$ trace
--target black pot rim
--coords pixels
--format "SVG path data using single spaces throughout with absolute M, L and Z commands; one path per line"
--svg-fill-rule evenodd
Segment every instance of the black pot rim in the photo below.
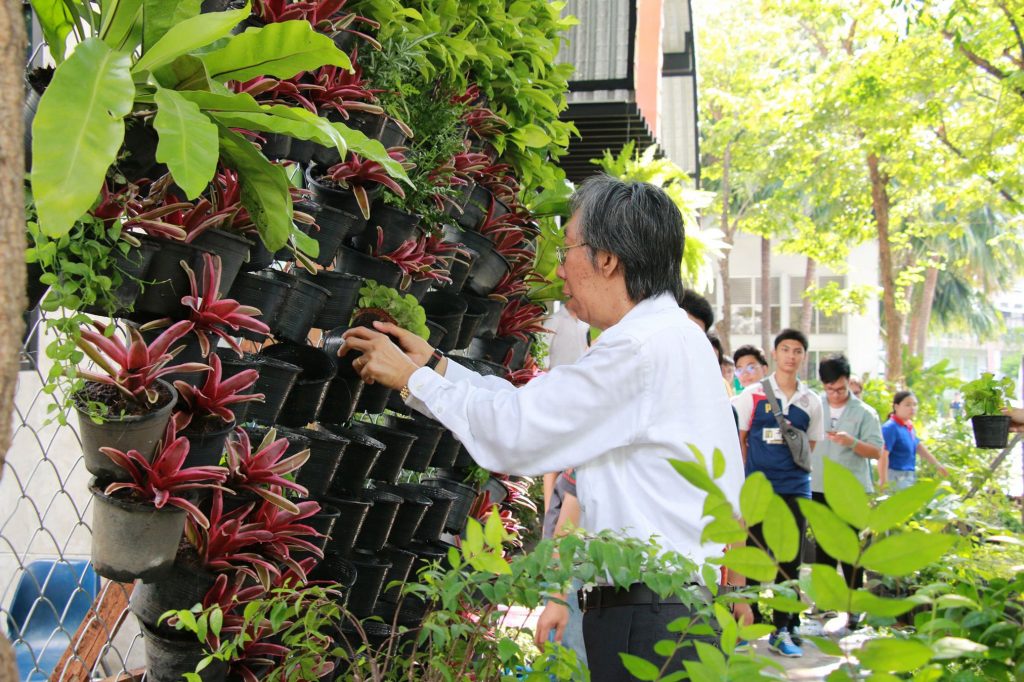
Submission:
M 385 449 L 385 444 L 378 440 L 370 436 L 357 432 L 353 431 L 343 424 L 321 424 L 321 426 L 333 434 L 338 435 L 360 445 L 380 450 Z
M 350 439 L 340 435 L 326 431 L 322 431 L 304 428 L 290 430 L 314 442 L 314 440 L 331 443 L 349 443 Z
M 294 284 L 288 282 L 292 288 L 299 288 L 297 285 L 314 288 L 331 297 L 331 291 L 320 285 L 306 279 L 298 275 L 281 271 L 271 270 L 271 277 L 280 281 L 285 278 L 293 280 Z
M 170 400 L 163 405 L 140 415 L 131 415 L 115 416 L 109 419 L 107 415 L 103 416 L 103 423 L 131 423 L 145 420 L 153 417 L 153 415 L 162 411 L 167 410 L 173 411 L 178 401 L 178 394 L 176 390 L 173 386 L 163 379 L 157 379 L 156 382 L 166 386 L 170 396 Z M 76 393 L 72 398 L 73 405 L 80 416 L 87 419 L 91 419 L 91 415 L 82 409 Z M 95 382 L 86 380 L 85 384 L 97 384 L 100 382 Z
M 327 504 L 334 507 L 340 511 L 343 511 L 342 507 L 337 504 L 339 503 L 350 506 L 353 505 L 369 508 L 371 502 L 363 500 L 344 498 L 328 495 L 323 495 L 316 499 L 317 502 Z
M 401 496 L 376 488 L 366 488 L 359 491 L 360 496 L 365 497 L 372 497 L 372 503 L 383 502 L 394 504 L 401 504 L 405 501 Z
M 415 439 L 416 438 L 416 434 L 409 433 L 393 427 L 381 424 L 377 424 L 370 422 L 355 421 L 350 424 L 349 429 L 354 430 L 358 428 L 369 428 L 372 430 L 379 430 L 391 434 L 405 436 Z
M 319 383 L 332 380 L 337 372 L 337 364 L 329 354 L 321 348 L 287 341 L 283 341 L 266 347 L 261 350 L 260 354 L 270 358 L 275 355 L 265 355 L 269 352 L 273 353 L 274 348 L 296 349 L 302 352 L 308 352 L 309 357 L 318 356 L 326 359 L 325 366 L 326 372 L 319 372 L 315 378 L 304 378 L 303 375 L 310 369 L 321 369 L 297 364 L 300 370 L 295 386 Z
M 429 481 L 437 481 L 456 486 L 461 490 L 463 489 L 472 493 L 474 497 L 478 494 L 476 489 L 469 485 L 457 480 L 437 477 L 422 479 L 422 482 L 430 487 L 443 487 L 441 486 L 429 486 Z M 453 492 L 450 489 L 449 492 Z

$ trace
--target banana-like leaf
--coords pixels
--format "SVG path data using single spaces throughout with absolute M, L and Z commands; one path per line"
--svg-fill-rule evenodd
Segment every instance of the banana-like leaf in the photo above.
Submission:
M 79 45 L 55 72 L 52 82 L 41 98 L 33 124 L 33 165 L 31 175 L 32 189 L 38 210 L 39 226 L 51 238 L 65 234 L 79 217 L 89 209 L 100 191 L 106 171 L 114 160 L 124 137 L 124 116 L 131 112 L 135 91 L 130 71 L 130 55 L 114 52 L 98 38 L 89 38 Z
M 173 26 L 199 15 L 201 7 L 201 0 L 142 0 L 144 25 L 143 40 L 143 52 L 147 51 L 157 43 Z
M 349 149 L 363 157 L 378 162 L 391 177 L 404 182 L 411 186 L 413 185 L 404 168 L 396 161 L 388 155 L 387 151 L 379 141 L 369 138 L 361 131 L 347 127 L 344 123 L 333 122 L 332 125 L 344 139 Z
M 293 219 L 293 209 L 287 176 L 284 168 L 270 163 L 252 144 L 239 134 L 221 126 L 219 130 L 221 154 L 228 160 L 228 165 L 237 171 L 242 188 L 242 202 L 257 226 L 262 239 L 268 250 L 275 251 L 284 246 L 294 228 Z
M 223 37 L 228 36 L 233 28 L 250 14 L 250 8 L 248 2 L 243 9 L 201 14 L 185 20 L 169 29 L 150 49 L 145 52 L 133 68 L 134 72 L 149 71 L 169 63 L 178 57 L 210 44 Z
M 290 78 L 298 73 L 329 64 L 351 69 L 351 63 L 347 55 L 336 47 L 332 39 L 314 30 L 308 22 L 296 20 L 270 24 L 262 28 L 251 28 L 233 38 L 221 48 L 201 55 L 212 79 L 222 82 L 231 80 L 244 81 L 263 75 L 284 79 Z
M 264 132 L 283 134 L 294 138 L 313 141 L 326 146 L 337 147 L 343 156 L 347 151 L 345 141 L 327 121 L 303 109 L 294 109 L 284 106 L 276 105 L 272 107 L 265 107 L 259 112 L 209 112 L 220 123 L 228 127 Z
M 156 91 L 155 99 L 158 109 L 153 123 L 159 137 L 156 155 L 157 161 L 166 164 L 176 182 L 185 192 L 188 199 L 194 199 L 203 191 L 213 177 L 216 170 L 219 147 L 217 126 L 199 110 L 198 106 L 182 97 L 176 91 L 161 88 Z
M 50 53 L 58 66 L 63 62 L 66 49 L 66 39 L 74 28 L 77 19 L 63 0 L 31 0 L 32 7 L 39 22 Z
M 153 75 L 158 83 L 165 88 L 179 90 L 209 90 L 211 86 L 203 61 L 192 55 L 182 55 L 174 60 L 169 64 L 154 69 Z
M 102 21 L 99 36 L 113 51 L 132 52 L 141 35 L 142 0 L 105 0 L 101 3 L 102 9 Z

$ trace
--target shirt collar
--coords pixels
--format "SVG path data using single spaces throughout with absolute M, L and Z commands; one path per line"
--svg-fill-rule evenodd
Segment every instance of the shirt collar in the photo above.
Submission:
M 901 419 L 894 414 L 892 416 L 892 420 L 896 423 L 911 431 L 915 430 L 914 429 L 913 423 L 909 421 L 905 421 Z
M 633 318 L 674 309 L 681 310 L 675 298 L 671 293 L 666 292 L 642 300 L 634 305 L 613 327 L 619 326 Z
M 794 394 L 794 398 L 802 393 L 808 393 L 809 391 L 806 384 L 797 377 L 797 388 Z M 776 377 L 774 372 L 768 377 L 774 392 L 778 395 L 782 395 L 782 390 L 776 381 Z

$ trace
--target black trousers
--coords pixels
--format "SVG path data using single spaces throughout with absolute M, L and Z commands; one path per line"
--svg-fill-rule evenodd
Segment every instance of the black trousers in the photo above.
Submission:
M 819 544 L 815 543 L 816 548 L 814 562 L 827 565 L 833 567 L 838 564 L 840 566 L 848 585 L 851 589 L 855 589 L 861 586 L 863 575 L 863 569 L 859 568 L 855 569 L 853 565 L 845 562 L 840 561 L 827 553 Z M 825 498 L 824 493 L 812 492 L 812 499 L 825 505 L 828 506 Z
M 635 680 L 622 664 L 619 653 L 628 653 L 645 659 L 661 668 L 666 659 L 654 652 L 654 645 L 660 640 L 677 640 L 678 634 L 667 631 L 668 624 L 679 618 L 692 615 L 693 611 L 689 606 L 676 604 L 654 606 L 649 604 L 590 609 L 583 614 L 583 632 L 592 682 L 631 682 Z M 667 669 L 666 674 L 684 670 L 682 660 L 698 660 L 695 645 L 683 646 L 676 654 Z M 701 636 L 688 637 L 689 642 L 702 641 L 718 648 L 717 638 Z
M 806 532 L 806 521 L 798 504 L 799 496 L 787 495 L 780 495 L 791 511 L 796 522 L 802 547 L 802 539 Z M 801 552 L 798 548 L 796 557 L 789 561 L 779 563 L 781 572 L 776 576 L 776 582 L 799 578 L 799 568 L 801 561 Z M 776 610 L 773 613 L 772 623 L 777 629 L 786 628 L 792 633 L 794 628 L 800 623 L 799 614 L 791 614 Z M 764 540 L 762 525 L 758 524 L 750 528 L 751 534 L 761 546 L 767 549 L 767 545 Z M 762 620 L 760 613 L 756 605 L 754 605 L 755 620 L 759 622 Z M 757 581 L 750 581 L 752 585 Z

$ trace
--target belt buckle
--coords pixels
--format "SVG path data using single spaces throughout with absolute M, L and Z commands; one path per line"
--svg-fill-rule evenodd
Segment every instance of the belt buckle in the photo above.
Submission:
M 580 589 L 577 594 L 578 602 L 581 612 L 583 612 L 600 607 L 600 591 L 594 586 L 587 586 Z

